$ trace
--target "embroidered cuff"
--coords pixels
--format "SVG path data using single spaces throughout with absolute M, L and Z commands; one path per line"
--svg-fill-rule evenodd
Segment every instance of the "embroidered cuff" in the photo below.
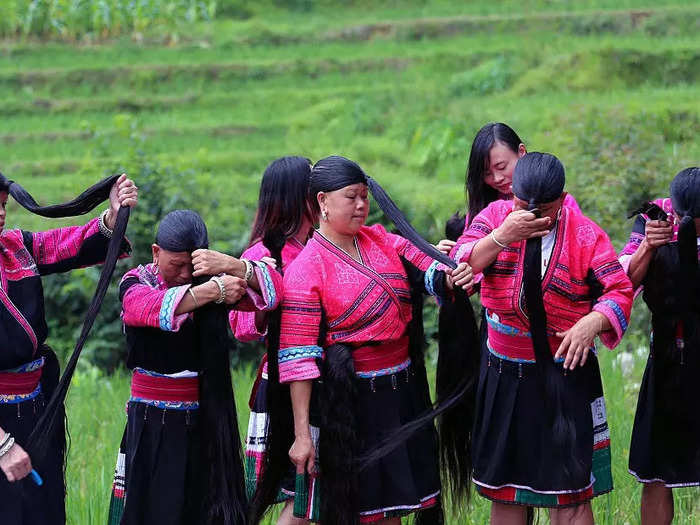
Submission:
M 160 330 L 177 332 L 181 326 L 188 317 L 188 313 L 176 315 L 175 311 L 189 288 L 189 285 L 184 285 L 171 288 L 167 290 L 163 298 L 159 314 L 159 320 Z
M 618 345 L 628 326 L 627 320 L 621 307 L 616 303 L 609 299 L 604 299 L 593 307 L 593 311 L 596 311 L 606 316 L 612 325 L 612 329 L 601 332 L 599 336 L 601 340 L 608 348 L 612 349 Z
M 267 311 L 274 310 L 279 304 L 282 294 L 278 294 L 271 276 L 269 266 L 265 263 L 261 261 L 256 261 L 252 263 L 253 265 L 255 274 L 260 288 L 260 293 L 248 286 L 246 294 L 236 306 L 236 309 L 242 311 Z
M 316 363 L 316 359 L 322 357 L 324 351 L 321 347 L 314 345 L 294 347 L 284 349 L 279 351 L 279 366 L 280 382 L 284 383 L 296 381 L 315 379 L 320 377 L 320 371 Z

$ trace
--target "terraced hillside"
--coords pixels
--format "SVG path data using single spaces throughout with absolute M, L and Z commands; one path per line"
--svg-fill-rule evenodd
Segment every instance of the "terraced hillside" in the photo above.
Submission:
M 72 42 L 13 37 L 0 41 L 0 170 L 48 202 L 63 199 L 105 174 L 124 169 L 140 174 L 144 163 L 184 173 L 204 188 L 198 204 L 212 227 L 219 248 L 235 251 L 243 248 L 254 210 L 260 176 L 267 162 L 283 154 L 302 154 L 314 159 L 336 152 L 354 158 L 387 188 L 425 236 L 437 241 L 447 216 L 464 207 L 464 174 L 469 147 L 476 130 L 488 121 L 505 121 L 518 130 L 530 149 L 555 152 L 567 166 L 567 185 L 586 213 L 602 223 L 620 249 L 631 225 L 624 213 L 645 198 L 667 194 L 668 183 L 677 170 L 700 163 L 700 9 L 698 2 L 599 1 L 573 7 L 567 2 L 471 2 L 466 5 L 438 0 L 369 10 L 320 8 L 307 12 L 276 10 L 244 20 L 220 18 L 183 28 Z M 627 446 L 643 359 L 646 327 L 638 304 L 633 332 L 620 347 L 635 358 L 634 373 L 624 372 L 615 358 L 605 353 L 603 363 L 613 431 L 616 491 L 594 504 L 600 523 L 637 523 L 638 488 L 626 473 Z M 101 523 L 106 509 L 112 449 L 118 442 L 121 422 L 106 422 L 95 432 L 95 413 L 74 395 L 76 465 L 70 470 L 69 512 L 73 523 Z M 125 377 L 118 375 L 109 380 L 120 397 L 104 401 L 94 371 L 77 386 L 77 392 L 113 407 L 123 401 Z M 679 492 L 676 523 L 691 523 L 700 516 L 698 491 Z M 29 228 L 46 225 L 11 205 L 9 223 Z M 449 523 L 483 523 L 487 507 L 475 498 L 473 511 Z M 83 454 L 96 445 L 101 452 L 87 459 Z M 169 188 L 168 200 L 184 188 Z M 238 373 L 244 392 L 247 373 Z

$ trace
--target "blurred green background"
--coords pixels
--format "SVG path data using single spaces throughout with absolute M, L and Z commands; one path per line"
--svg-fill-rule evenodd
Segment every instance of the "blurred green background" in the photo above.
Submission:
M 207 220 L 215 248 L 238 254 L 246 245 L 261 175 L 268 162 L 281 155 L 298 154 L 315 159 L 337 152 L 356 160 L 387 189 L 427 239 L 438 241 L 447 217 L 465 208 L 464 177 L 469 148 L 476 131 L 488 121 L 503 121 L 515 128 L 530 149 L 555 153 L 567 168 L 567 187 L 586 213 L 601 224 L 621 250 L 631 226 L 625 213 L 647 198 L 666 196 L 672 175 L 700 160 L 700 3 L 687 1 L 442 1 L 218 0 L 3 0 L 0 4 L 0 171 L 23 184 L 44 204 L 67 199 L 106 174 L 127 171 L 138 183 L 142 198 L 128 230 L 136 251 L 117 271 L 147 261 L 157 219 L 176 206 L 196 208 Z M 70 524 L 104 523 L 113 466 L 124 420 L 123 404 L 129 395 L 115 289 L 111 290 L 90 340 L 68 404 L 73 438 L 67 498 Z M 613 434 L 615 492 L 594 501 L 598 523 L 638 523 L 639 487 L 626 472 L 629 437 L 646 350 L 649 322 L 645 306 L 639 301 L 629 334 L 614 353 L 600 352 Z M 96 280 L 97 270 L 85 270 L 45 279 L 52 344 L 63 357 L 70 350 Z M 243 345 L 233 358 L 242 429 L 247 425 L 246 398 L 260 348 Z M 700 497 L 696 488 L 677 491 L 677 524 L 700 520 Z M 10 203 L 7 226 L 44 230 L 55 224 L 28 214 Z M 489 507 L 478 497 L 449 523 L 485 523 Z M 428 306 L 428 333 L 434 333 L 434 310 Z

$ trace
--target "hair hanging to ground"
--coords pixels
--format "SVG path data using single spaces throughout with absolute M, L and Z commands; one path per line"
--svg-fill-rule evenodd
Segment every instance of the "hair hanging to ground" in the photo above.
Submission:
M 85 317 L 81 331 L 63 374 L 46 406 L 45 410 L 31 434 L 25 446 L 31 457 L 34 464 L 39 470 L 48 450 L 56 436 L 56 432 L 63 428 L 64 416 L 63 404 L 78 360 L 100 308 L 111 279 L 117 260 L 123 248 L 124 238 L 130 211 L 127 206 L 119 210 L 113 232 L 97 286 Z M 115 175 L 104 179 L 86 190 L 73 200 L 63 204 L 40 206 L 36 201 L 23 187 L 0 174 L 0 189 L 8 192 L 22 207 L 37 215 L 53 218 L 71 217 L 88 213 L 101 203 L 108 199 L 112 187 L 119 177 Z
M 541 273 L 542 241 L 541 237 L 527 239 L 523 267 L 523 292 L 528 315 L 538 377 L 543 389 L 544 406 L 551 423 L 551 434 L 554 447 L 549 451 L 561 466 L 564 476 L 569 479 L 580 479 L 584 472 L 584 464 L 570 453 L 576 441 L 576 426 L 568 406 L 565 406 L 564 393 L 567 388 L 566 379 L 561 366 L 554 361 L 547 334 L 547 317 L 543 299 Z M 562 195 L 565 182 L 564 167 L 557 158 L 549 154 L 534 152 L 521 157 L 516 166 L 513 179 L 513 188 L 515 196 L 529 203 L 528 210 L 534 210 L 538 205 L 554 201 Z
M 467 169 L 465 186 L 468 202 L 468 212 L 467 219 L 469 223 L 489 204 L 499 198 L 498 192 L 483 181 L 488 168 L 491 148 L 498 143 L 505 145 L 512 151 L 517 154 L 522 140 L 512 128 L 503 123 L 489 123 L 482 127 L 476 135 L 472 144 Z

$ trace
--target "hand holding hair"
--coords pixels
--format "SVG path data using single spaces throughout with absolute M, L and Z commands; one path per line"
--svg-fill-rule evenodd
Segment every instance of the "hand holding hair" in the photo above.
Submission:
M 648 246 L 650 248 L 656 248 L 670 242 L 673 237 L 673 223 L 671 218 L 671 222 L 656 220 L 650 220 L 645 223 L 645 236 L 644 241 Z
M 542 237 L 548 234 L 552 221 L 550 217 L 537 218 L 534 213 L 526 210 L 516 210 L 509 214 L 501 225 L 492 232 L 501 244 L 507 245 L 524 240 L 537 237 Z
M 452 290 L 454 286 L 462 287 L 461 288 L 466 291 L 473 286 L 473 272 L 471 267 L 467 262 L 462 262 L 454 269 L 447 270 L 446 275 L 446 280 L 448 288 Z
M 110 202 L 110 207 L 105 217 L 105 221 L 106 225 L 111 231 L 114 227 L 119 209 L 124 206 L 132 208 L 136 206 L 138 198 L 138 189 L 134 182 L 123 173 L 119 177 L 110 190 L 109 198 Z

